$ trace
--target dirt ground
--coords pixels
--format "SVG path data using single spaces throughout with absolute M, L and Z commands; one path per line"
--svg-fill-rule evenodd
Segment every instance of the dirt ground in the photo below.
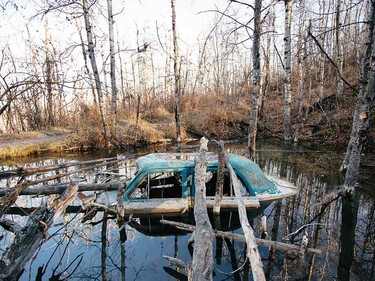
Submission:
M 27 135 L 23 138 L 18 137 L 20 136 L 14 137 L 0 137 L 0 149 L 7 147 L 15 146 L 19 146 L 33 144 L 52 142 L 58 141 L 64 139 L 67 135 L 69 133 L 63 132 L 58 132 L 56 131 L 52 133 L 46 133 L 40 132 L 36 134 L 35 135 L 35 136 L 25 134 Z

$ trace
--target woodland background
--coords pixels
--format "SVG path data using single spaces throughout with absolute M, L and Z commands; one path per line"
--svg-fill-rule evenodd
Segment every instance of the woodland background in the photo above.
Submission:
M 20 23 L 18 43 L 1 40 L 0 86 L 0 132 L 5 135 L 45 130 L 55 130 L 73 133 L 64 146 L 79 149 L 94 149 L 108 146 L 125 147 L 131 145 L 140 145 L 167 139 L 179 140 L 197 136 L 221 139 L 262 136 L 277 136 L 286 140 L 330 142 L 346 144 L 350 138 L 355 101 L 360 85 L 360 69 L 367 38 L 367 23 L 371 4 L 371 0 L 231 1 L 218 1 L 215 9 L 201 10 L 197 17 L 210 17 L 211 21 L 201 31 L 191 30 L 191 34 L 198 33 L 193 44 L 188 44 L 180 38 L 179 31 L 189 26 L 189 22 L 179 21 L 184 16 L 176 12 L 176 6 L 181 5 L 180 1 L 163 1 L 165 23 L 152 22 L 139 28 L 136 20 L 131 26 L 124 26 L 123 19 L 127 17 L 127 1 L 49 1 L 34 0 L 27 3 L 23 1 L 2 1 L 1 7 L 4 23 L 12 17 L 22 16 L 27 24 Z M 131 42 L 126 41 L 119 31 L 126 29 Z M 154 5 L 146 1 L 139 1 L 145 7 Z M 144 20 L 140 11 L 138 23 Z

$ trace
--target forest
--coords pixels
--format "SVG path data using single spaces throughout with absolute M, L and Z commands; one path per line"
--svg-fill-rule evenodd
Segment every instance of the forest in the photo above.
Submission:
M 15 134 L 52 128 L 65 128 L 75 133 L 67 146 L 85 149 L 119 147 L 168 139 L 179 140 L 196 136 L 230 139 L 248 136 L 255 139 L 256 135 L 275 136 L 291 141 L 339 142 L 345 146 L 350 135 L 355 99 L 368 77 L 369 69 L 361 76 L 363 59 L 370 63 L 371 54 L 365 54 L 365 47 L 370 45 L 368 34 L 372 1 L 256 1 L 252 3 L 237 1 L 221 1 L 212 9 L 199 11 L 196 17 L 207 17 L 211 19 L 190 45 L 179 37 L 179 27 L 190 24 L 179 20 L 175 6 L 180 4 L 166 2 L 163 7 L 164 22 L 148 23 L 139 28 L 136 20 L 128 27 L 120 23 L 127 15 L 127 2 L 117 3 L 112 7 L 111 1 L 63 1 L 31 2 L 3 1 L 1 6 L 4 19 L 23 18 L 26 26 L 17 27 L 19 35 L 16 41 L 8 27 L 4 27 L 6 40 L 2 40 L 0 115 L 1 134 Z M 127 33 L 128 43 L 119 32 Z M 137 15 L 140 26 L 144 19 Z
M 154 240 L 142 237 L 156 235 L 151 230 L 159 229 L 164 217 L 154 225 L 154 218 L 126 217 L 121 211 L 129 172 L 135 172 L 133 158 L 146 152 L 164 151 L 190 152 L 190 148 L 200 151 L 195 161 L 196 186 L 205 187 L 207 138 L 212 149 L 217 146 L 223 162 L 230 174 L 230 184 L 235 190 L 236 176 L 223 147 L 223 139 L 230 152 L 246 155 L 266 172 L 294 183 L 300 191 L 297 195 L 275 202 L 244 219 L 245 209 L 233 213 L 210 217 L 197 187 L 193 226 L 179 221 L 177 229 L 193 234 L 188 240 L 171 231 L 174 242 L 162 234 L 157 248 L 172 268 L 157 271 L 156 280 L 164 280 L 166 272 L 177 280 L 225 280 L 223 270 L 232 269 L 230 280 L 249 280 L 249 268 L 255 280 L 310 280 L 330 278 L 361 280 L 365 277 L 374 278 L 375 268 L 373 180 L 373 134 L 375 86 L 375 0 L 222 0 L 198 1 L 168 0 L 159 1 L 65 0 L 0 0 L 2 39 L 0 43 L 0 158 L 4 164 L 0 171 L 0 224 L 4 230 L 0 235 L 0 268 L 6 269 L 0 280 L 43 278 L 44 273 L 59 279 L 117 279 L 129 276 L 135 280 L 148 280 L 143 265 L 151 267 L 164 263 L 141 257 L 136 250 L 152 244 Z M 81 245 L 96 245 L 88 253 L 101 248 L 101 264 L 87 265 L 88 258 L 80 249 Z M 93 202 L 83 191 L 95 191 L 95 200 L 113 191 L 118 193 L 114 205 Z M 266 243 L 253 235 L 263 235 L 266 222 L 272 225 L 272 243 L 267 250 L 251 242 Z M 224 227 L 222 236 L 205 226 L 210 219 L 213 226 Z M 285 252 L 294 244 L 301 244 L 297 257 Z M 46 204 L 39 197 L 62 193 Z M 188 265 L 179 260 L 181 252 L 186 261 L 189 253 L 193 260 Z M 217 245 L 206 250 L 208 235 Z M 245 234 L 239 238 L 233 231 L 240 227 Z M 180 250 L 194 241 L 194 256 L 191 249 Z M 38 252 L 50 253 L 48 263 Z M 25 202 L 16 200 L 25 195 L 31 196 Z M 70 204 L 80 199 L 81 209 Z M 121 246 L 116 248 L 108 243 L 112 239 Z M 197 264 L 197 260 L 209 260 L 210 264 Z M 86 233 L 86 220 L 90 223 L 90 234 Z M 57 238 L 46 238 L 53 230 Z M 36 201 L 39 207 L 28 207 Z M 22 160 L 19 156 L 35 156 Z M 49 262 L 58 264 L 53 270 Z M 62 254 L 57 262 L 56 251 Z M 291 244 L 281 244 L 281 238 Z M 134 249 L 133 257 L 126 254 Z M 200 149 L 196 141 L 201 138 Z M 26 217 L 14 219 L 13 215 Z M 132 234 L 135 228 L 140 234 Z

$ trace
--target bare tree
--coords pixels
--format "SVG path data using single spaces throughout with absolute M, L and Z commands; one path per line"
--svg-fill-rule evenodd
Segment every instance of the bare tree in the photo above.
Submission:
M 256 142 L 258 111 L 258 101 L 260 94 L 260 78 L 261 74 L 260 61 L 260 51 L 259 53 L 260 45 L 261 23 L 261 14 L 262 0 L 255 0 L 254 13 L 254 30 L 252 56 L 253 67 L 252 76 L 252 82 L 253 86 L 252 93 L 252 103 L 250 113 L 250 118 L 248 132 L 248 145 L 249 157 L 255 161 Z
M 291 43 L 291 35 L 292 13 L 292 0 L 284 0 L 285 6 L 285 26 L 284 49 L 284 68 L 285 66 L 284 73 L 284 128 L 283 137 L 285 141 L 292 141 L 291 120 L 291 103 L 292 99 L 291 84 L 291 56 L 292 52 Z
M 336 29 L 335 33 L 336 39 L 336 55 L 337 59 L 336 80 L 336 106 L 338 106 L 342 95 L 343 89 L 343 81 L 340 76 L 343 72 L 343 37 L 342 22 L 342 18 L 343 0 L 337 0 L 336 7 L 336 20 L 335 18 L 336 25 Z
M 116 76 L 115 60 L 114 41 L 114 37 L 113 26 L 114 22 L 113 17 L 112 0 L 107 0 L 108 12 L 108 18 L 109 36 L 110 58 L 110 68 L 111 86 L 112 100 L 111 104 L 112 130 L 112 136 L 116 136 L 117 113 L 117 99 Z
M 353 190 L 358 176 L 362 150 L 368 143 L 370 138 L 369 123 L 371 113 L 373 109 L 372 107 L 374 102 L 375 96 L 375 49 L 374 45 L 375 41 L 374 29 L 375 23 L 375 1 L 369 1 L 370 9 L 367 24 L 368 24 L 367 39 L 361 65 L 360 88 L 356 100 L 355 110 L 353 120 L 351 136 L 343 163 L 340 169 L 346 169 L 344 188 L 349 190 Z
M 171 0 L 172 20 L 173 43 L 174 49 L 174 57 L 173 61 L 174 69 L 175 86 L 174 90 L 175 96 L 175 107 L 174 111 L 175 115 L 176 139 L 176 142 L 180 142 L 181 140 L 180 115 L 180 75 L 179 54 L 177 38 L 176 23 L 176 12 L 175 10 L 176 0 Z
M 103 109 L 103 97 L 102 86 L 97 65 L 96 60 L 94 48 L 94 43 L 92 31 L 92 27 L 90 21 L 89 11 L 88 0 L 82 0 L 83 5 L 82 6 L 84 15 L 84 19 L 87 37 L 88 43 L 88 51 L 91 64 L 95 81 L 96 89 L 98 97 L 99 107 L 101 117 L 102 121 L 103 131 L 103 135 L 105 142 L 105 146 L 109 145 L 108 144 L 107 127 L 105 120 Z

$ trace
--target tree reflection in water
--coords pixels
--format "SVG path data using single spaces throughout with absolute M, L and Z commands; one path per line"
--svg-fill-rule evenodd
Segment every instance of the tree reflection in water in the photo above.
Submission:
M 261 234 L 259 230 L 261 216 L 266 215 L 269 235 L 266 239 L 281 241 L 285 238 L 287 242 L 299 245 L 304 234 L 309 237 L 309 247 L 321 249 L 322 255 L 315 255 L 308 253 L 304 256 L 265 247 L 259 247 L 267 280 L 375 280 L 375 210 L 374 199 L 365 191 L 373 186 L 374 171 L 365 170 L 366 180 L 362 182 L 362 188 L 350 199 L 338 199 L 325 206 L 320 204 L 325 197 L 342 180 L 337 172 L 342 157 L 334 151 L 325 151 L 310 150 L 306 148 L 283 147 L 261 143 L 257 155 L 257 161 L 266 173 L 284 178 L 295 183 L 301 191 L 294 197 L 275 202 L 250 215 L 251 223 L 259 238 Z M 191 261 L 191 245 L 187 242 L 191 234 L 157 223 L 162 217 L 148 217 L 136 218 L 121 228 L 124 222 L 118 221 L 116 217 L 98 212 L 94 217 L 82 223 L 84 213 L 68 213 L 49 230 L 49 238 L 39 249 L 27 266 L 20 280 L 154 280 L 182 280 L 186 277 L 182 271 L 168 264 L 163 255 L 173 256 L 187 262 Z M 214 240 L 215 280 L 251 280 L 251 275 L 243 244 L 235 240 L 218 237 Z M 212 220 L 213 227 L 232 232 L 240 233 L 237 213 L 232 212 L 221 214 L 220 220 Z M 0 256 L 12 240 L 14 235 L 0 229 Z M 170 219 L 188 223 L 193 223 L 191 214 L 187 213 L 179 217 Z M 230 146 L 232 152 L 246 155 L 245 145 Z M 21 215 L 6 216 L 22 223 Z M 2 186 L 12 186 L 10 179 L 1 182 Z M 369 168 L 374 163 L 375 159 L 368 158 Z M 112 167 L 112 171 L 118 172 L 123 170 Z

